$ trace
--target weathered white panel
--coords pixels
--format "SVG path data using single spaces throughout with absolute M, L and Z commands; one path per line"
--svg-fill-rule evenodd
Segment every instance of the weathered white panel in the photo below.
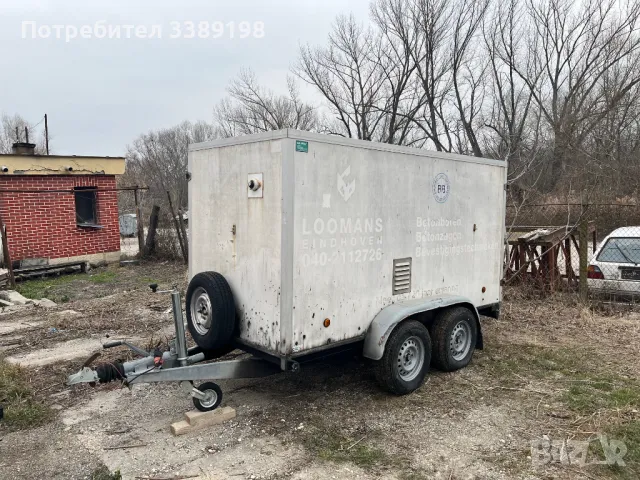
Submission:
M 295 213 L 293 353 L 364 335 L 372 319 L 384 306 L 401 299 L 424 297 L 447 293 L 456 293 L 468 297 L 479 307 L 500 301 L 500 276 L 504 194 L 504 167 L 435 158 L 309 141 L 309 153 L 295 152 Z M 412 258 L 411 292 L 400 295 L 392 295 L 393 259 Z M 331 321 L 329 328 L 322 326 L 325 317 Z
M 269 351 L 277 351 L 280 339 L 280 330 L 281 206 L 281 148 L 278 144 L 284 140 L 259 142 L 190 151 L 189 156 L 189 170 L 191 177 L 189 188 L 189 219 L 190 241 L 189 269 L 190 277 L 202 271 L 216 271 L 225 276 L 234 294 L 240 320 L 240 338 Z M 262 173 L 263 185 L 261 198 L 249 198 L 247 191 L 248 175 Z

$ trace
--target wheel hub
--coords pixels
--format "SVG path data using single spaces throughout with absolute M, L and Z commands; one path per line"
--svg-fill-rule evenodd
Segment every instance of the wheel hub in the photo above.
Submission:
M 215 404 L 217 400 L 218 396 L 216 392 L 213 390 L 207 390 L 203 392 L 205 396 L 205 398 L 200 400 L 200 402 L 205 408 L 209 408 Z
M 417 377 L 422 369 L 424 362 L 424 346 L 422 341 L 419 337 L 412 336 L 405 340 L 399 350 L 396 364 L 399 375 L 405 381 L 410 381 Z
M 451 335 L 449 348 L 452 358 L 457 361 L 464 359 L 467 355 L 471 347 L 471 333 L 470 328 L 467 322 L 458 322 L 453 329 Z
M 193 320 L 193 325 L 199 334 L 204 335 L 208 332 L 211 327 L 212 321 L 212 310 L 211 301 L 206 291 L 201 286 L 193 293 L 190 307 L 191 311 L 191 316 Z

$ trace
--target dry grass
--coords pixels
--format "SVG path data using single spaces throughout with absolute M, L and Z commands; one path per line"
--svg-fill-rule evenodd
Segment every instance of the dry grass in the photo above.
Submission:
M 266 398 L 249 416 L 261 432 L 304 445 L 311 457 L 331 462 L 352 463 L 383 478 L 388 471 L 403 479 L 434 478 L 434 472 L 424 470 L 425 457 L 436 448 L 452 456 L 462 455 L 458 462 L 478 462 L 514 476 L 586 478 L 581 474 L 556 464 L 532 471 L 529 442 L 546 434 L 553 439 L 595 440 L 600 433 L 624 441 L 628 448 L 626 468 L 592 466 L 582 472 L 595 478 L 639 478 L 640 465 L 640 314 L 632 309 L 579 303 L 575 295 L 559 293 L 549 297 L 514 287 L 506 289 L 501 320 L 483 320 L 485 350 L 476 352 L 470 367 L 455 373 L 431 372 L 425 385 L 413 394 L 402 397 L 389 396 L 377 387 L 369 365 L 356 355 L 338 357 L 303 369 L 300 375 L 284 374 L 248 383 L 242 387 L 260 393 L 246 404 Z M 168 264 L 113 269 L 118 279 L 113 283 L 81 283 L 77 280 L 58 286 L 73 294 L 73 289 L 90 287 L 83 293 L 97 298 L 76 300 L 61 308 L 75 309 L 82 315 L 58 317 L 55 311 L 44 314 L 48 325 L 24 335 L 28 344 L 37 347 L 68 338 L 117 331 L 119 335 L 140 336 L 149 348 L 167 341 L 156 333 L 159 326 L 168 324 L 168 297 L 148 292 L 147 283 L 171 284 L 174 278 L 184 287 L 184 266 Z M 29 371 L 31 381 L 61 383 L 66 373 L 77 369 L 77 362 L 57 365 L 48 371 Z M 108 350 L 96 363 L 129 355 L 123 349 Z M 511 443 L 496 450 L 497 435 L 507 439 L 507 434 L 513 435 Z M 304 429 L 283 432 L 283 417 L 287 425 L 304 423 Z M 475 416 L 474 438 L 464 438 L 472 416 Z M 53 340 L 45 335 L 50 323 L 61 331 Z M 603 460 L 596 441 L 590 455 Z M 459 478 L 462 472 L 454 472 L 452 478 Z M 98 388 L 118 388 L 114 384 Z M 234 390 L 224 392 L 232 397 Z
M 32 378 L 28 371 L 17 366 L 9 363 L 0 357 L 0 403 L 4 408 L 4 418 L 0 423 L 0 433 L 3 429 L 10 430 L 35 427 L 45 423 L 53 417 L 53 413 L 48 407 L 42 403 L 42 397 L 38 395 L 43 386 L 34 383 Z
M 575 295 L 559 293 L 544 299 L 518 289 L 508 289 L 506 293 L 504 314 L 493 330 L 499 341 L 500 359 L 489 363 L 495 378 L 520 397 L 528 397 L 530 407 L 535 401 L 535 419 L 528 428 L 533 439 L 546 432 L 551 438 L 594 441 L 592 454 L 604 460 L 596 441 L 601 434 L 624 441 L 628 448 L 626 468 L 606 467 L 592 467 L 597 477 L 636 478 L 640 475 L 640 349 L 640 314 L 632 308 L 595 304 L 582 304 Z M 497 350 L 491 345 L 488 352 Z
M 638 339 L 638 321 L 634 312 L 613 312 L 604 316 L 600 310 L 580 304 L 573 296 L 560 294 L 547 298 L 512 290 L 508 292 L 501 320 L 484 320 L 485 350 L 476 352 L 472 364 L 466 369 L 452 373 L 432 372 L 422 389 L 403 397 L 390 397 L 377 391 L 368 368 L 340 361 L 320 370 L 333 372 L 326 378 L 313 372 L 307 381 L 300 379 L 298 385 L 278 384 L 283 395 L 296 397 L 278 404 L 278 415 L 296 417 L 302 411 L 320 403 L 323 411 L 331 411 L 333 415 L 300 417 L 300 421 L 311 422 L 299 439 L 313 456 L 335 462 L 349 462 L 382 475 L 389 468 L 402 478 L 433 478 L 433 472 L 421 468 L 423 455 L 444 441 L 443 449 L 453 454 L 477 447 L 475 462 L 485 462 L 515 478 L 528 475 L 545 478 L 638 478 L 640 474 L 640 383 L 638 377 L 638 346 L 631 339 Z M 552 463 L 544 467 L 532 468 L 530 442 L 545 435 L 555 440 L 591 440 L 589 461 L 606 459 L 599 447 L 599 434 L 623 441 L 628 449 L 625 467 L 588 466 L 576 471 L 578 467 Z M 510 429 L 517 441 L 499 456 L 493 447 L 498 439 L 472 438 L 478 447 L 461 444 L 453 431 L 466 425 L 466 417 L 478 412 L 503 412 L 486 419 L 488 431 Z M 443 437 L 426 450 L 414 439 L 434 435 L 433 417 L 452 427 L 452 438 Z M 457 478 L 462 472 L 454 472 L 452 478 Z M 518 427 L 508 427 L 511 421 Z M 361 442 L 346 450 L 361 438 Z

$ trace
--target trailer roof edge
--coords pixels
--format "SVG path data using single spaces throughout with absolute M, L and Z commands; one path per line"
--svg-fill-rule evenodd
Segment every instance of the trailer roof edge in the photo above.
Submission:
M 262 142 L 260 141 L 273 140 L 287 138 L 288 129 L 284 129 L 282 130 L 277 130 L 233 137 L 218 139 L 206 142 L 194 143 L 189 145 L 189 151 L 196 151 L 211 148 L 240 145 L 244 144 Z
M 505 160 L 498 160 L 437 151 L 370 141 L 316 133 L 291 129 L 279 130 L 228 138 L 219 139 L 207 142 L 189 144 L 189 152 L 212 148 L 239 145 L 277 139 L 288 138 L 299 140 L 312 141 L 344 146 L 349 146 L 393 153 L 400 153 L 437 159 L 446 159 L 464 162 L 489 165 L 506 168 L 509 163 Z

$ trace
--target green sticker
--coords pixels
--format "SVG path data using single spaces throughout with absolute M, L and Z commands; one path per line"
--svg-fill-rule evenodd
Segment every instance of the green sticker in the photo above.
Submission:
M 299 152 L 308 153 L 308 142 L 306 141 L 296 140 L 296 151 Z

